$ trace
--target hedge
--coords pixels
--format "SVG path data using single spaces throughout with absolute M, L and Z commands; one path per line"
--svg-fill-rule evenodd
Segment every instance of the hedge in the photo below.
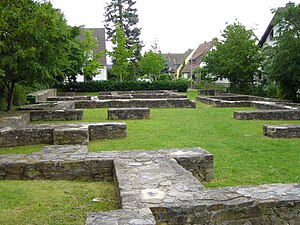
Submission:
M 98 81 L 76 82 L 72 82 L 63 84 L 56 87 L 61 91 L 65 91 L 88 92 L 111 91 L 132 91 L 155 90 L 175 90 L 179 92 L 186 92 L 188 88 L 188 82 L 183 80 L 171 81 L 156 81 L 152 82 L 140 81 L 122 81 L 124 82 L 117 81 L 113 81 L 110 80 L 106 81 Z

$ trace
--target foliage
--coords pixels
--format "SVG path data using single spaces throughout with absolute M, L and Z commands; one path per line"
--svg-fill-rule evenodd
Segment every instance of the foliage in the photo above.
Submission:
M 67 83 L 59 85 L 58 88 L 63 91 L 69 91 L 88 92 L 111 91 L 128 91 L 151 90 L 176 90 L 182 92 L 186 92 L 188 88 L 188 84 L 186 80 L 166 81 L 165 80 L 159 81 L 150 82 L 142 81 L 122 81 L 124 82 L 109 80 L 107 81 L 97 81 L 77 82 Z
M 112 0 L 105 6 L 105 24 L 104 26 L 106 30 L 108 39 L 113 40 L 117 32 L 118 26 L 121 26 L 121 28 L 124 32 L 124 36 L 126 37 L 126 43 L 124 46 L 130 51 L 132 51 L 132 55 L 130 55 L 130 60 L 133 65 L 132 69 L 134 74 L 138 67 L 137 63 L 140 59 L 141 55 L 142 44 L 139 38 L 141 33 L 141 29 L 137 25 L 139 21 L 137 10 L 135 7 L 136 1 L 134 0 Z
M 83 74 L 86 80 L 91 80 L 93 76 L 97 75 L 99 71 L 99 69 L 104 67 L 102 66 L 99 60 L 100 56 L 101 57 L 106 53 L 104 52 L 97 52 L 99 53 L 94 52 L 94 49 L 96 49 L 98 45 L 98 41 L 94 39 L 93 32 L 92 30 L 85 29 L 84 32 L 85 39 L 82 41 L 84 53 L 83 69 L 82 67 Z
M 241 23 L 235 23 L 228 25 L 223 32 L 222 36 L 224 40 L 214 40 L 214 47 L 207 55 L 204 59 L 204 61 L 206 64 L 206 68 L 208 72 L 217 77 L 224 78 L 228 78 L 230 82 L 230 88 L 232 92 L 249 93 L 254 82 L 254 76 L 259 72 L 260 60 L 260 48 L 256 44 L 257 39 L 254 34 L 252 30 L 247 30 Z
M 63 16 L 59 10 L 53 8 L 51 2 L 38 3 L 32 0 L 4 0 L 0 2 L 0 60 L 0 69 L 2 74 L 0 78 L 8 90 L 7 111 L 11 109 L 15 87 L 18 84 L 29 86 L 39 83 L 49 84 L 57 80 L 63 80 L 62 68 L 67 64 L 68 58 L 68 51 L 70 44 L 75 37 L 71 27 L 68 26 Z
M 113 62 L 112 73 L 116 75 L 119 79 L 121 81 L 129 75 L 128 67 L 129 65 L 129 59 L 133 52 L 132 49 L 129 49 L 125 47 L 126 42 L 126 38 L 124 34 L 124 31 L 121 25 L 117 25 L 117 29 L 115 34 L 112 39 L 112 43 L 115 45 L 112 52 L 109 52 L 109 54 L 112 58 Z
M 143 54 L 145 55 L 141 58 L 140 65 L 141 69 L 143 73 L 149 75 L 152 80 L 156 80 L 157 79 L 159 75 L 165 67 L 166 62 L 166 58 L 162 55 L 161 51 L 156 49 L 157 48 L 153 48 Z
M 286 7 L 281 9 L 277 10 L 273 24 L 278 26 L 278 33 L 275 37 L 275 44 L 273 48 L 271 48 L 273 54 L 269 58 L 269 71 L 270 79 L 276 81 L 278 85 L 278 94 L 280 98 L 293 100 L 294 101 L 298 101 L 300 100 L 297 96 L 298 92 L 300 92 L 300 26 L 300 4 L 296 5 L 293 3 L 289 3 Z

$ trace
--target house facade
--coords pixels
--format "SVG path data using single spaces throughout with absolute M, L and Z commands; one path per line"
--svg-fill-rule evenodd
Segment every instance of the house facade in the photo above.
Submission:
M 175 74 L 176 78 L 178 78 L 179 77 L 180 69 L 184 63 L 185 61 L 188 57 L 193 51 L 191 48 L 184 53 L 171 53 L 163 54 L 163 55 L 166 59 L 167 66 L 168 68 L 169 74 Z
M 93 50 L 94 53 L 98 53 L 106 50 L 105 28 L 82 28 L 82 33 L 80 37 L 80 39 L 84 39 L 84 30 L 89 30 L 93 31 L 93 36 L 94 38 L 98 43 L 97 47 Z M 107 63 L 106 54 L 104 54 L 99 60 L 100 64 L 104 67 L 98 70 L 98 74 L 91 79 L 94 80 L 107 80 Z M 77 75 L 77 81 L 80 82 L 84 82 L 84 76 L 82 75 Z
M 186 60 L 185 66 L 184 67 L 182 71 L 182 76 L 185 78 L 191 78 L 191 74 L 192 72 L 195 68 L 203 66 L 203 59 L 206 54 L 210 51 L 213 46 L 212 42 L 205 42 L 201 44 L 200 44 L 196 50 L 192 52 L 191 53 Z

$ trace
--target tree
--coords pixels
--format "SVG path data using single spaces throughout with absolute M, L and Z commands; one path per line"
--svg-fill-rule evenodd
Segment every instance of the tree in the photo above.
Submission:
M 250 92 L 250 88 L 254 83 L 254 76 L 259 72 L 260 60 L 260 48 L 256 44 L 257 39 L 254 34 L 252 30 L 248 30 L 241 24 L 237 22 L 227 26 L 223 32 L 222 36 L 224 40 L 218 40 L 216 39 L 213 41 L 214 47 L 207 55 L 204 59 L 204 61 L 206 64 L 206 68 L 207 72 L 211 73 L 216 76 L 221 78 L 228 78 L 230 82 L 230 87 L 231 91 L 236 92 Z
M 129 63 L 129 58 L 132 54 L 132 49 L 129 49 L 125 47 L 126 41 L 126 36 L 124 35 L 124 31 L 121 26 L 119 23 L 117 26 L 116 32 L 112 38 L 112 42 L 115 46 L 114 48 L 113 46 L 113 51 L 108 54 L 112 57 L 113 61 L 112 73 L 116 75 L 120 80 L 121 81 L 129 75 L 128 69 Z
M 142 70 L 144 74 L 148 74 L 150 77 L 150 78 L 155 80 L 157 79 L 159 74 L 162 72 L 165 67 L 166 61 L 166 59 L 162 54 L 158 47 L 157 43 L 155 42 L 151 49 L 149 51 L 145 52 L 143 57 L 141 59 L 140 64 L 141 70 Z
M 278 32 L 275 38 L 275 44 L 273 48 L 271 48 L 273 56 L 269 57 L 270 68 L 270 73 L 271 79 L 273 79 L 277 82 L 278 88 L 278 94 L 280 98 L 293 100 L 295 101 L 299 101 L 298 97 L 300 90 L 300 4 L 296 5 L 293 3 L 289 3 L 286 7 L 277 10 L 273 24 L 278 26 Z
M 107 34 L 108 40 L 112 40 L 116 33 L 118 23 L 124 31 L 124 34 L 126 38 L 126 43 L 125 45 L 128 50 L 132 51 L 132 55 L 130 57 L 132 64 L 134 64 L 133 68 L 136 69 L 137 67 L 137 63 L 140 59 L 141 55 L 141 50 L 143 46 L 139 38 L 141 33 L 141 29 L 137 25 L 139 21 L 137 10 L 134 6 L 135 6 L 136 2 L 135 0 L 111 0 L 111 2 L 106 4 L 105 11 L 105 24 L 104 26 L 106 30 Z
M 60 11 L 54 8 L 50 2 L 38 3 L 32 0 L 0 0 L 0 69 L 3 73 L 0 77 L 8 90 L 7 111 L 11 109 L 13 100 L 13 96 L 16 84 L 32 86 L 36 83 L 44 84 L 48 84 L 63 76 L 61 68 L 67 64 L 68 56 L 67 50 L 75 37 L 72 32 L 72 28 L 67 25 L 66 21 Z
M 94 39 L 93 32 L 94 31 L 90 30 L 84 29 L 84 34 L 85 38 L 82 43 L 83 44 L 84 58 L 82 71 L 84 76 L 86 80 L 91 80 L 93 76 L 97 75 L 100 68 L 103 68 L 103 65 L 100 64 L 99 58 L 103 56 L 106 53 L 104 52 L 95 53 L 94 50 L 98 46 L 98 42 Z

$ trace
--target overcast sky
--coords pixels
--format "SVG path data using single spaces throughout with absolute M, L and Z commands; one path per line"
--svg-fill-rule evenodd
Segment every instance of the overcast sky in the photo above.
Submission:
M 195 49 L 198 45 L 215 37 L 219 37 L 221 32 L 226 26 L 226 22 L 231 23 L 237 20 L 248 28 L 254 29 L 256 35 L 260 38 L 273 17 L 271 9 L 284 6 L 289 0 L 187 0 L 136 0 L 136 7 L 138 11 L 139 20 L 139 25 L 142 29 L 142 33 L 140 37 L 145 46 L 144 50 L 148 50 L 156 39 L 163 53 L 184 53 L 188 48 Z M 51 0 L 55 8 L 60 8 L 68 21 L 69 25 L 84 25 L 88 28 L 99 28 L 103 27 L 104 15 L 104 7 L 109 0 Z M 295 0 L 294 3 L 299 3 L 300 0 Z

